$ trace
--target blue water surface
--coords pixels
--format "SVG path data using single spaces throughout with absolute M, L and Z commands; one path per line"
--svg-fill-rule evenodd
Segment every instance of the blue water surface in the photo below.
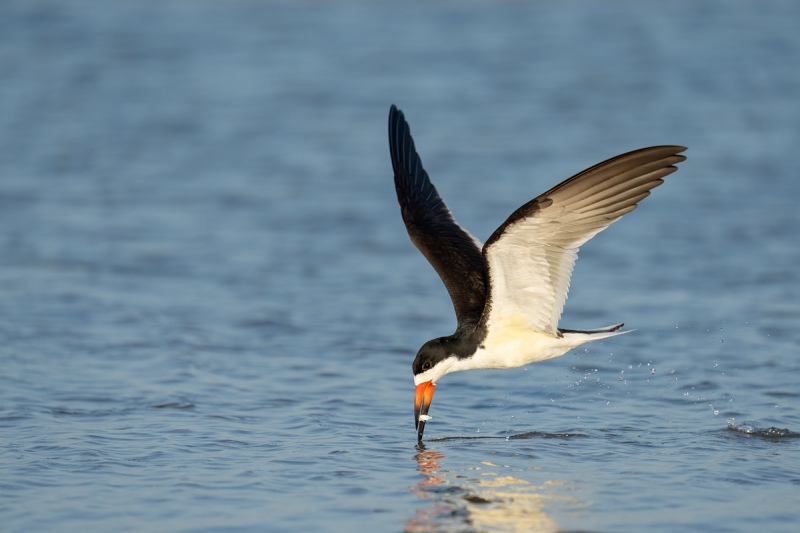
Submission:
M 437 531 L 795 531 L 800 520 L 800 210 L 800 4 L 791 1 L 647 2 L 345 2 L 10 0 L 0 10 L 0 531 L 193 531 Z M 634 212 L 583 247 L 561 325 L 590 329 L 623 321 L 636 332 L 582 347 L 560 358 L 516 370 L 456 373 L 440 381 L 423 447 L 415 444 L 410 363 L 423 341 L 451 333 L 456 322 L 443 284 L 405 235 L 393 187 L 386 134 L 387 110 L 393 102 L 405 111 L 426 168 L 461 224 L 483 240 L 518 206 L 585 167 L 628 150 L 656 144 L 688 145 L 687 161 Z

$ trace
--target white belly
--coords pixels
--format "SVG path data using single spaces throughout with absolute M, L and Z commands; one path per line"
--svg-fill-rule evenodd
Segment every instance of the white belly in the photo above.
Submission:
M 520 320 L 505 320 L 500 324 L 495 323 L 490 326 L 489 333 L 481 346 L 472 357 L 457 361 L 451 371 L 486 368 L 494 368 L 498 369 L 513 368 L 534 363 L 563 355 L 571 349 L 591 340 L 604 337 L 606 335 L 592 335 L 580 333 L 567 333 L 562 337 L 556 337 L 543 332 L 530 329 L 527 325 L 527 320 L 522 316 Z
M 474 357 L 477 368 L 513 368 L 534 363 L 562 355 L 578 344 L 564 342 L 565 338 L 557 338 L 542 332 L 521 329 L 519 330 L 503 330 L 487 337 L 483 346 L 476 353 Z

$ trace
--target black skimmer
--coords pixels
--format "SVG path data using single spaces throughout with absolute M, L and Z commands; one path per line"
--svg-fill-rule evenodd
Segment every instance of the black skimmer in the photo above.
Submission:
M 457 320 L 456 333 L 428 341 L 419 349 L 412 366 L 415 384 L 415 422 L 419 443 L 422 437 L 436 382 L 448 373 L 472 369 L 513 368 L 556 357 L 584 343 L 624 333 L 621 324 L 593 330 L 573 330 L 558 328 L 558 322 L 567 296 L 571 274 L 580 246 L 628 212 L 667 176 L 676 170 L 675 164 L 685 160 L 683 146 L 658 146 L 640 149 L 617 156 L 576 174 L 514 211 L 483 245 L 458 225 L 424 169 L 403 113 L 392 104 L 389 115 L 388 132 L 395 185 L 403 219 L 412 241 L 439 274 L 452 300 Z

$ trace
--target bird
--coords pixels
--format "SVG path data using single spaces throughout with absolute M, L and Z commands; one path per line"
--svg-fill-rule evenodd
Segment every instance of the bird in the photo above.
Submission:
M 562 329 L 558 324 L 567 297 L 571 274 L 581 245 L 629 212 L 670 174 L 678 169 L 675 164 L 685 160 L 685 147 L 668 145 L 647 147 L 613 157 L 578 173 L 521 206 L 500 225 L 483 244 L 459 225 L 425 171 L 403 112 L 391 104 L 388 123 L 389 144 L 395 187 L 403 221 L 412 242 L 427 259 L 441 278 L 451 298 L 457 321 L 455 333 L 426 341 L 417 352 L 412 365 L 415 387 L 414 413 L 417 442 L 421 443 L 437 381 L 451 372 L 479 369 L 505 369 L 523 366 L 560 356 L 585 343 L 625 333 L 622 323 L 593 330 Z

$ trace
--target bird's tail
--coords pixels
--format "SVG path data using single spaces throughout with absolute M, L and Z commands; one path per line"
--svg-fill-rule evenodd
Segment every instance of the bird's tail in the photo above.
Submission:
M 602 328 L 587 330 L 577 330 L 563 329 L 559 328 L 559 333 L 564 337 L 574 337 L 585 338 L 585 342 L 628 333 L 636 330 L 618 331 L 625 325 L 622 323 Z

